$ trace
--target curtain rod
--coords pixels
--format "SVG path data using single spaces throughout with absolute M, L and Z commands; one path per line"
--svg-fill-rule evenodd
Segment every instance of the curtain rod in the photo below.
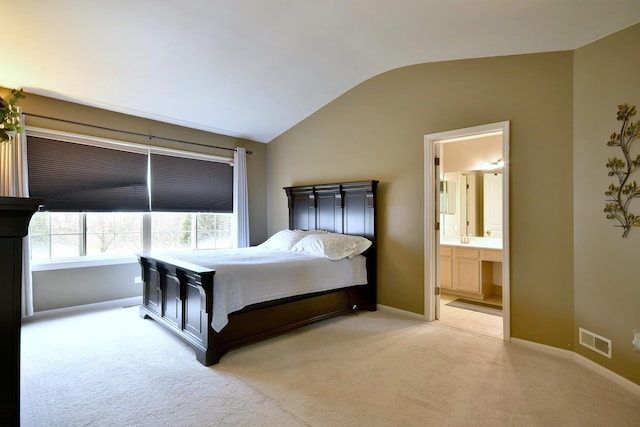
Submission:
M 170 138 L 160 137 L 136 132 L 117 129 L 84 123 L 63 119 L 23 112 L 24 115 L 27 116 L 51 120 L 72 124 L 95 128 L 98 129 L 122 133 L 130 135 L 145 137 L 149 139 L 149 140 L 156 139 L 180 143 L 204 147 L 232 151 L 236 151 L 236 149 L 227 147 L 215 146 Z M 247 149 L 246 154 L 252 154 L 252 152 Z

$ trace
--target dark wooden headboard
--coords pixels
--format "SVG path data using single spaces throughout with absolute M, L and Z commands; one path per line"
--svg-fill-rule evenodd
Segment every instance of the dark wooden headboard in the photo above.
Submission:
M 378 181 L 374 180 L 365 181 L 285 187 L 288 200 L 289 214 L 289 229 L 311 230 L 316 229 L 345 234 L 356 235 L 365 237 L 372 241 L 372 245 L 364 254 L 367 258 L 367 271 L 372 301 L 376 302 L 377 286 L 376 274 L 377 266 L 376 222 L 376 194 Z
M 377 180 L 365 181 L 285 187 L 288 200 L 289 214 L 289 228 L 305 230 L 318 229 L 339 233 L 357 235 L 367 237 L 375 243 L 376 199 Z

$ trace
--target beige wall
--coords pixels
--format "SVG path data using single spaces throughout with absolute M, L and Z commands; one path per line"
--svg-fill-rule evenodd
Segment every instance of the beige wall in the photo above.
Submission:
M 575 77 L 574 94 L 574 158 L 575 286 L 575 342 L 578 343 L 577 328 L 582 327 L 612 340 L 612 360 L 576 344 L 577 352 L 640 384 L 640 354 L 632 351 L 632 330 L 640 327 L 640 278 L 638 274 L 640 233 L 640 228 L 631 230 L 629 237 L 621 239 L 621 229 L 613 227 L 614 222 L 606 219 L 603 209 L 606 189 L 615 180 L 607 175 L 605 164 L 610 156 L 621 156 L 621 150 L 606 146 L 612 132 L 619 132 L 620 123 L 616 119 L 617 105 L 625 102 L 640 107 L 640 56 L 637 51 L 640 38 L 639 24 L 577 50 L 574 56 Z M 640 199 L 631 204 L 631 212 L 640 215 Z M 634 157 L 640 153 L 640 141 L 635 141 Z M 640 181 L 640 171 L 632 178 Z M 640 114 L 636 114 L 634 122 L 640 120 Z
M 573 293 L 572 106 L 572 51 L 415 65 L 391 71 L 368 80 L 343 95 L 270 143 L 267 150 L 268 196 L 268 224 L 270 234 L 287 226 L 286 199 L 282 187 L 297 184 L 367 179 L 380 179 L 378 228 L 379 244 L 379 304 L 424 314 L 423 278 L 425 273 L 423 243 L 423 204 L 424 192 L 423 139 L 426 134 L 508 120 L 511 124 L 510 166 L 511 170 L 511 282 L 512 336 L 565 349 L 573 348 Z

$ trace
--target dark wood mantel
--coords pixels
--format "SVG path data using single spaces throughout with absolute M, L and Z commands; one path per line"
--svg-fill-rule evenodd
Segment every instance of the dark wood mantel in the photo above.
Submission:
M 0 351 L 0 369 L 2 373 L 0 377 L 0 426 L 19 426 L 20 420 L 20 349 L 21 303 L 22 251 L 22 238 L 27 235 L 29 222 L 32 216 L 43 203 L 43 199 L 25 198 L 0 197 L 0 338 L 2 342 L 2 351 Z

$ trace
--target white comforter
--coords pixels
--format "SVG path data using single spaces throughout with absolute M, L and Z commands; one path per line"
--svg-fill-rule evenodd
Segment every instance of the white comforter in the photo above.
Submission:
M 218 333 L 228 324 L 228 315 L 249 305 L 291 296 L 323 291 L 367 283 L 365 256 L 360 255 L 335 261 L 305 254 L 254 247 L 240 249 L 226 250 L 204 250 L 189 252 L 176 252 L 165 255 L 215 270 L 214 281 L 212 328 Z

